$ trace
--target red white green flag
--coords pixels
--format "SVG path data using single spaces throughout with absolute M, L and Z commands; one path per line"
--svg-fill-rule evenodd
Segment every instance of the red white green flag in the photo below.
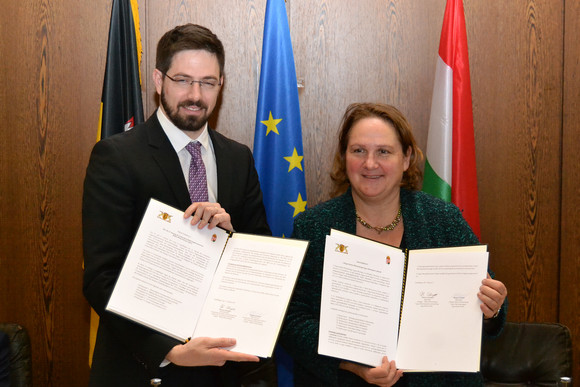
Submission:
M 468 52 L 463 0 L 447 0 L 441 35 L 432 102 L 427 145 L 425 171 L 423 190 L 444 200 L 452 202 L 458 207 L 476 235 L 480 237 L 480 228 L 474 135 Z

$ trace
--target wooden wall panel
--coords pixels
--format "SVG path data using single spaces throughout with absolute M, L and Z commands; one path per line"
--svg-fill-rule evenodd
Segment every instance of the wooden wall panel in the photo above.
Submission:
M 515 321 L 557 321 L 557 305 L 558 289 L 554 284 L 558 282 L 559 208 L 561 106 L 562 30 L 562 3 L 550 1 L 517 2 L 504 3 L 467 3 L 466 7 L 470 53 L 479 186 L 482 240 L 490 245 L 491 266 L 508 287 L 510 303 L 509 319 Z
M 103 64 L 110 5 L 90 2 L 81 2 L 72 7 L 66 2 L 24 1 L 3 6 L 1 54 L 2 60 L 2 110 L 3 134 L 0 141 L 2 160 L 0 167 L 0 320 L 20 323 L 29 330 L 32 342 L 34 384 L 38 386 L 86 385 L 88 373 L 88 308 L 81 291 L 82 265 L 80 209 L 83 178 L 89 151 L 96 138 Z
M 383 102 L 392 104 L 400 108 L 414 127 L 420 144 L 425 145 L 438 44 L 438 35 L 432 32 L 440 30 L 443 14 L 444 2 L 413 3 L 402 1 L 377 1 L 365 0 L 355 10 L 345 2 L 326 1 L 310 2 L 293 2 L 291 8 L 291 29 L 298 77 L 304 79 L 305 88 L 300 93 L 308 198 L 310 206 L 327 199 L 331 188 L 331 182 L 328 176 L 332 163 L 340 121 L 347 106 L 353 102 Z M 414 28 L 403 28 L 410 25 Z
M 0 21 L 0 56 L 3 60 L 0 94 L 0 116 L 5 128 L 0 140 L 0 321 L 18 321 L 31 331 L 35 386 L 73 386 L 86 385 L 89 308 L 81 293 L 81 229 L 80 209 L 84 172 L 95 137 L 104 68 L 111 2 L 80 1 L 73 7 L 65 1 L 27 0 L 4 6 Z M 560 321 L 572 327 L 578 360 L 580 327 L 578 281 L 580 264 L 578 151 L 579 64 L 577 43 L 580 6 L 570 2 L 544 0 L 520 0 L 509 2 L 465 2 L 471 72 L 481 214 L 482 240 L 490 245 L 491 265 L 510 290 L 509 321 Z M 338 124 L 347 105 L 355 101 L 382 101 L 398 106 L 409 118 L 420 146 L 425 148 L 436 59 L 445 0 L 360 0 L 355 9 L 346 2 L 322 0 L 286 1 L 298 77 L 305 81 L 300 94 L 308 199 L 310 207 L 327 199 L 330 188 L 329 174 Z M 147 117 L 158 106 L 151 78 L 157 41 L 168 28 L 190 21 L 208 26 L 222 39 L 226 50 L 226 81 L 217 116 L 211 122 L 220 132 L 252 147 L 254 130 L 266 0 L 216 0 L 208 3 L 191 0 L 139 1 L 143 50 L 143 93 Z
M 559 314 L 559 321 L 568 326 L 571 330 L 574 341 L 574 353 L 576 366 L 573 377 L 576 383 L 580 383 L 580 288 L 580 233 L 580 124 L 580 47 L 577 42 L 580 38 L 580 3 L 567 1 L 565 9 L 564 55 L 563 112 L 562 157 L 562 209 L 560 267 L 560 282 L 559 291 L 561 299 Z
M 152 113 L 157 106 L 154 86 L 151 79 L 151 75 L 155 67 L 155 59 L 156 45 L 160 37 L 174 26 L 190 22 L 206 26 L 218 36 L 224 45 L 226 55 L 225 74 L 225 82 L 218 106 L 209 124 L 227 136 L 252 147 L 257 103 L 262 37 L 266 0 L 233 1 L 219 0 L 214 2 L 176 1 L 164 2 L 152 1 L 146 2 L 147 38 L 147 51 L 144 56 L 147 95 L 146 102 L 146 114 Z

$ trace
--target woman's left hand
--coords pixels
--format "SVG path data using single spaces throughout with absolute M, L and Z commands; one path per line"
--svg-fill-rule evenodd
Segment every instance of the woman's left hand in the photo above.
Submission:
M 482 285 L 478 294 L 478 298 L 482 301 L 481 308 L 485 318 L 488 319 L 495 317 L 501 308 L 507 295 L 507 287 L 500 281 L 492 279 L 488 273 L 486 280 L 485 278 L 482 282 Z
M 383 357 L 381 366 L 372 368 L 358 364 L 345 361 L 340 363 L 340 367 L 357 375 L 363 379 L 368 383 L 383 387 L 388 387 L 392 386 L 402 377 L 403 373 L 402 371 L 397 369 L 394 361 L 389 361 L 387 357 Z

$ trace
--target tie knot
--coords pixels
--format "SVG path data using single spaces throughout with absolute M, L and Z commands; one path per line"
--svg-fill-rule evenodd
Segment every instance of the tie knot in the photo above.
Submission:
M 197 141 L 193 141 L 189 143 L 188 143 L 185 148 L 193 157 L 199 156 L 201 154 L 200 150 L 201 146 L 201 143 Z

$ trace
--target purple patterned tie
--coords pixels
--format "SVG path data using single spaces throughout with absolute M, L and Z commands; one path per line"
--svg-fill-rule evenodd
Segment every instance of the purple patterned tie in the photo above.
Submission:
M 186 147 L 187 151 L 191 154 L 192 157 L 189 170 L 189 192 L 192 203 L 195 202 L 208 202 L 208 192 L 206 174 L 205 166 L 202 159 L 200 149 L 202 144 L 196 141 L 197 142 L 190 142 Z

